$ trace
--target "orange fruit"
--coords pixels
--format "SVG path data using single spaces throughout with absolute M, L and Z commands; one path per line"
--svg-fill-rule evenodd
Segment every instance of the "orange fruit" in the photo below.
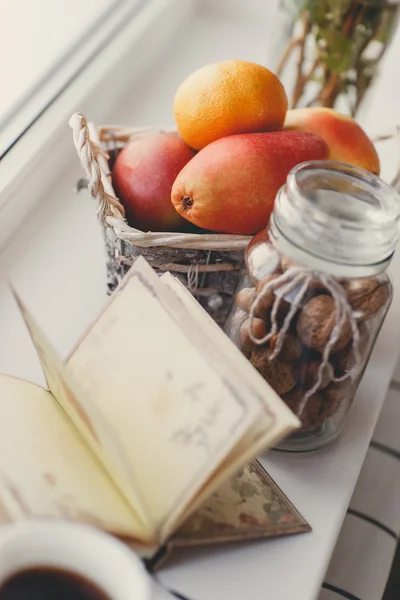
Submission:
M 288 106 L 287 96 L 283 87 L 277 76 L 262 65 L 241 60 L 229 60 L 204 66 L 191 74 L 179 87 L 174 97 L 174 115 L 180 135 L 188 145 L 197 150 L 220 138 L 234 134 L 261 132 L 277 130 L 282 128 Z

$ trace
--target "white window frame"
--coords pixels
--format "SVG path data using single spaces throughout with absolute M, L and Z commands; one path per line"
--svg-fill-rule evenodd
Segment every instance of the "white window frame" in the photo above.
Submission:
M 80 16 L 77 1 L 71 5 L 63 0 L 44 0 L 43 5 L 49 2 L 49 8 L 54 1 L 59 10 L 64 4 L 64 11 L 72 13 L 80 35 L 73 42 L 65 46 L 63 52 L 58 46 L 55 50 L 57 57 L 52 56 L 53 48 L 49 45 L 46 52 L 47 68 L 39 64 L 32 64 L 33 70 L 37 69 L 37 78 L 30 83 L 20 82 L 22 86 L 20 94 L 16 101 L 0 115 L 0 161 L 10 149 L 40 115 L 69 84 L 111 38 L 116 36 L 123 27 L 140 9 L 147 0 L 106 0 L 108 6 L 104 7 L 104 0 L 99 11 L 94 8 L 96 0 L 90 0 L 84 10 L 85 20 L 83 30 L 79 25 Z M 66 40 L 62 33 L 63 23 L 55 23 L 50 9 L 48 15 L 42 15 L 37 8 L 33 7 L 38 19 L 42 24 L 44 37 L 57 31 L 57 25 L 65 45 Z M 29 53 L 29 40 L 24 39 L 25 28 L 32 25 L 26 22 L 17 42 L 23 56 Z M 16 8 L 10 3 L 8 17 L 14 16 L 14 10 L 21 10 L 21 0 L 17 0 Z M 9 35 L 15 37 L 15 25 L 8 25 Z M 33 29 L 32 34 L 39 37 L 43 31 Z M 91 21 L 87 21 L 89 7 L 91 7 L 90 15 Z M 19 77 L 25 77 L 22 72 Z
M 67 85 L 53 95 L 52 103 L 42 109 L 39 115 L 7 152 L 0 162 L 0 251 L 50 187 L 72 161 L 78 161 L 67 124 L 70 116 L 77 111 L 85 113 L 93 121 L 102 122 L 105 114 L 109 113 L 125 93 L 132 93 L 135 82 L 140 80 L 152 62 L 161 58 L 163 50 L 186 19 L 190 17 L 195 7 L 201 0 L 148 0 L 133 11 L 131 3 L 122 3 L 115 12 L 91 38 L 82 50 L 87 58 L 87 64 L 79 68 L 82 55 L 66 66 L 68 73 L 60 72 L 54 83 L 55 87 L 69 75 Z M 103 48 L 96 54 L 100 42 Z

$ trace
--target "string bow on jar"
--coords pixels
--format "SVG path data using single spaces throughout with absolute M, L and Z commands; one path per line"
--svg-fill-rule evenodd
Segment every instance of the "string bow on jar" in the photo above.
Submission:
M 309 399 L 322 387 L 325 375 L 330 366 L 329 361 L 331 354 L 341 350 L 350 343 L 353 357 L 351 367 L 343 374 L 336 377 L 332 370 L 331 382 L 338 383 L 353 377 L 360 367 L 361 361 L 359 346 L 360 336 L 357 320 L 362 314 L 358 311 L 354 310 L 349 301 L 344 288 L 333 276 L 299 266 L 290 266 L 283 274 L 269 276 L 259 284 L 249 312 L 249 339 L 259 347 L 269 344 L 268 361 L 275 361 L 283 350 L 288 333 L 296 326 L 297 337 L 302 347 L 318 352 L 321 356 L 314 383 L 307 389 L 303 389 L 302 398 L 296 409 L 297 416 L 300 418 Z M 257 335 L 256 326 L 263 315 L 266 322 L 265 335 Z M 265 310 L 268 305 L 271 313 L 267 319 Z M 281 315 L 283 306 L 287 311 L 282 321 Z

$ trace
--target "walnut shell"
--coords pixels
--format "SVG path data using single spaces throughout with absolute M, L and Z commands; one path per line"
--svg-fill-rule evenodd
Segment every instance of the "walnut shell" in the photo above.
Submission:
M 282 346 L 278 356 L 281 360 L 285 360 L 290 361 L 299 359 L 302 353 L 302 347 L 301 343 L 297 337 L 289 333 L 287 333 L 284 338 Z M 278 333 L 270 339 L 270 347 L 273 352 L 275 349 L 278 337 Z
M 321 353 L 322 353 L 330 337 L 335 324 L 336 309 L 334 300 L 328 295 L 317 295 L 310 299 L 302 309 L 297 324 L 297 332 L 300 339 L 304 345 Z M 335 352 L 345 347 L 351 339 L 351 328 L 347 319 L 343 325 L 341 333 L 331 352 Z
M 254 312 L 255 315 L 266 320 L 268 322 L 274 302 L 276 298 L 276 290 L 280 288 L 275 286 L 273 290 L 270 289 L 260 300 Z M 277 314 L 277 323 L 281 326 L 285 318 L 291 307 L 291 300 L 288 296 L 285 300 L 281 297 Z M 278 278 L 280 273 L 272 273 L 256 284 L 256 294 L 261 291 L 265 284 Z M 292 324 L 295 324 L 298 312 L 292 317 Z M 296 290 L 292 295 L 296 296 Z
M 350 342 L 345 348 L 335 354 L 333 362 L 334 362 L 335 369 L 341 373 L 346 373 L 352 370 L 356 365 L 352 342 Z
M 359 320 L 367 320 L 375 316 L 379 311 L 383 307 L 387 304 L 390 296 L 390 287 L 388 281 L 381 281 L 375 277 L 364 278 L 345 281 L 342 285 L 347 295 L 349 302 L 354 310 L 363 313 Z
M 334 354 L 332 359 L 335 370 L 342 374 L 351 371 L 356 365 L 352 340 L 351 340 L 346 347 Z M 369 348 L 370 333 L 364 323 L 359 323 L 358 327 L 359 331 L 359 349 L 360 361 L 362 362 Z
M 302 387 L 306 391 L 312 388 L 317 383 L 318 373 L 321 364 L 321 360 L 315 359 L 307 359 L 300 363 L 298 374 L 298 385 Z M 322 374 L 322 380 L 319 389 L 325 389 L 334 377 L 334 370 L 331 364 L 327 362 Z
M 259 317 L 264 318 L 265 316 L 271 309 L 276 297 L 273 289 L 270 288 L 267 292 L 263 294 L 257 303 L 256 307 L 255 312 Z M 258 282 L 255 289 L 255 296 L 257 296 L 262 290 L 265 285 L 270 282 L 278 278 L 279 274 L 273 273 L 268 275 Z
M 281 261 L 280 262 L 282 271 L 284 272 L 291 267 L 295 266 L 299 266 L 293 261 L 285 257 L 281 257 Z
M 296 378 L 294 364 L 291 362 L 280 360 L 278 356 L 275 360 L 270 360 L 271 353 L 271 349 L 267 347 L 263 347 L 253 351 L 251 358 L 251 362 L 253 365 L 263 377 L 279 395 L 287 394 L 296 384 Z
M 323 394 L 327 405 L 328 415 L 329 416 L 333 415 L 339 408 L 342 403 L 347 401 L 353 393 L 352 385 L 353 383 L 352 379 L 349 377 L 340 382 L 332 382 L 324 389 Z
M 243 346 L 245 350 L 254 350 L 260 346 L 254 343 L 250 336 L 251 326 L 251 319 L 249 318 L 242 323 L 240 330 L 240 336 Z M 264 320 L 254 317 L 252 327 L 253 336 L 259 339 L 263 338 L 267 332 L 267 328 Z
M 238 305 L 244 312 L 249 313 L 253 302 L 255 298 L 255 288 L 243 288 L 238 292 L 236 300 Z
M 300 417 L 302 425 L 300 431 L 312 430 L 321 426 L 324 422 L 328 415 L 328 408 L 323 396 L 318 391 L 308 399 Z M 294 414 L 298 414 L 299 407 L 304 397 L 304 392 L 296 387 L 295 389 L 284 395 L 282 399 L 288 406 Z
M 277 313 L 277 321 L 279 328 L 282 326 L 285 319 L 291 307 L 290 303 L 285 300 L 281 299 Z M 295 325 L 297 322 L 297 318 L 298 312 L 293 315 L 290 326 L 290 332 L 295 332 Z M 269 319 L 271 315 L 271 312 L 267 313 Z

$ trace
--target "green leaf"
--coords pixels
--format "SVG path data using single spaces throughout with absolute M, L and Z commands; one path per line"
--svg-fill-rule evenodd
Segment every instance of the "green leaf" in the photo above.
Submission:
M 330 14 L 332 15 L 332 19 L 333 25 L 339 27 L 342 23 L 344 17 L 348 11 L 351 5 L 353 0 L 335 0 L 331 5 Z
M 325 63 L 327 68 L 337 73 L 341 73 L 348 70 L 352 66 L 353 48 L 353 41 L 339 31 L 334 29 L 326 29 L 323 37 L 326 41 L 327 45 L 327 49 Z
M 354 0 L 309 0 L 305 8 L 309 11 L 310 15 L 311 21 L 324 27 L 330 25 L 336 27 L 340 27 L 343 21 L 345 15 L 349 9 L 353 1 Z

